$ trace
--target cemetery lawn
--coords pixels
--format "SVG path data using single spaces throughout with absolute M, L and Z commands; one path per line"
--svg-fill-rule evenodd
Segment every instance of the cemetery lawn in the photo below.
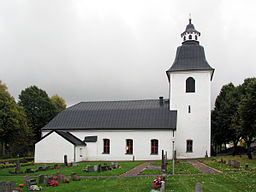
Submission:
M 166 191 L 185 192 L 190 192 L 195 190 L 195 184 L 198 182 L 202 183 L 203 191 L 212 192 L 220 191 L 223 192 L 238 192 L 242 191 L 247 192 L 256 192 L 256 173 L 249 172 L 247 173 L 229 173 L 225 174 L 205 175 L 191 175 L 167 176 Z M 44 189 L 43 191 L 48 192 L 52 191 L 59 192 L 100 192 L 110 191 L 121 192 L 135 192 L 150 191 L 152 187 L 153 183 L 154 177 L 130 177 L 126 178 L 122 177 L 116 178 L 82 178 L 81 181 L 71 181 L 69 184 L 63 183 L 56 187 L 46 187 L 42 185 Z M 0 181 L 4 181 L 11 180 L 15 181 L 17 188 L 19 183 L 23 183 L 23 177 L 12 176 L 14 177 L 0 177 Z M 28 190 L 23 189 L 23 192 Z
M 193 174 L 202 173 L 192 165 L 188 163 L 183 162 L 181 163 L 175 163 L 175 174 Z M 159 174 L 159 175 L 161 174 L 161 170 L 144 170 L 139 174 L 146 175 L 155 174 Z M 168 166 L 167 164 L 168 168 L 166 169 L 170 170 L 168 172 L 172 171 L 172 161 L 168 161 Z M 151 164 L 153 165 L 160 166 L 158 165 L 160 164 L 156 163 Z
M 206 159 L 200 159 L 201 162 L 209 166 L 221 171 L 226 172 L 242 171 L 246 171 L 244 169 L 244 164 L 247 163 L 248 165 L 248 169 L 249 171 L 256 170 L 256 156 L 253 156 L 253 159 L 248 159 L 247 155 L 243 155 L 239 156 L 240 155 L 235 156 L 229 155 L 230 156 L 225 156 L 213 157 Z M 230 160 L 233 161 L 231 160 L 239 161 L 240 163 L 240 168 L 232 168 L 234 167 L 221 163 L 217 163 L 222 159 L 226 161 L 227 164 L 229 159 Z M 212 161 L 212 159 L 216 159 L 216 162 Z
M 57 172 L 60 171 L 62 175 L 69 176 L 70 176 L 72 172 L 76 172 L 78 176 L 118 176 L 139 165 L 143 163 L 145 163 L 145 161 L 137 161 L 133 162 L 129 161 L 120 161 L 122 162 L 118 162 L 121 167 L 122 168 L 118 168 L 98 173 L 99 172 L 84 172 L 83 170 L 89 165 L 93 166 L 99 164 L 104 165 L 104 163 L 108 164 L 108 165 L 112 163 L 110 162 L 94 162 L 76 163 L 80 166 L 66 167 L 62 167 L 59 169 L 55 169 L 44 171 L 39 171 L 34 173 L 30 173 L 18 174 L 19 175 L 9 173 L 10 170 L 15 170 L 15 168 L 10 168 L 0 169 L 0 176 L 14 176 L 35 175 L 57 175 Z M 21 167 L 21 171 L 25 172 L 26 168 L 30 168 L 34 170 L 36 170 L 37 165 L 38 166 L 44 166 L 44 164 L 35 164 L 33 165 Z M 52 169 L 54 165 L 55 164 L 46 164 L 46 165 L 51 167 Z M 62 164 L 57 164 L 60 165 L 64 165 Z

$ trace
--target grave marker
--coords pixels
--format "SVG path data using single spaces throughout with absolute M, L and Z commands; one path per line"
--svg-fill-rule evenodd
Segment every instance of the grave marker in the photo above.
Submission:
M 17 174 L 21 173 L 20 166 L 20 159 L 18 158 L 16 162 L 15 174 L 16 173 Z
M 40 184 L 43 184 L 44 182 L 44 175 L 39 175 L 38 180 L 39 185 Z
M 64 155 L 64 165 L 67 166 L 68 166 L 67 155 Z
M 247 170 L 248 170 L 248 164 L 246 164 L 248 163 L 244 164 L 244 169 Z
M 197 184 L 196 182 L 195 188 L 195 192 L 202 192 L 202 184 L 198 182 Z
M 24 176 L 24 183 L 23 181 L 24 185 L 24 188 L 28 188 L 30 186 L 27 186 L 28 184 L 29 179 L 30 181 L 30 176 Z
M 15 188 L 14 189 L 15 185 L 14 181 L 6 181 L 6 192 L 12 192 Z
M 61 181 L 61 172 L 59 170 L 57 173 L 57 179 L 60 184 Z
M 0 182 L 0 190 L 1 192 L 5 192 L 6 190 L 6 182 Z

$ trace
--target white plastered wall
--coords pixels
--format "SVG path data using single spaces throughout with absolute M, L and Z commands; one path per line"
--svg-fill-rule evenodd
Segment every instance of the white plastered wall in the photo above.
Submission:
M 101 130 L 87 131 L 89 130 L 79 131 L 74 131 L 70 130 L 69 132 L 83 141 L 85 136 L 98 136 L 97 142 L 86 142 L 87 146 L 85 148 L 85 158 L 82 159 L 88 161 L 102 160 L 106 161 L 119 160 L 133 160 L 133 155 L 135 158 L 135 160 L 161 160 L 161 150 L 167 151 L 168 159 L 172 158 L 172 151 L 173 131 L 171 130 L 166 131 L 166 130 L 161 131 L 151 130 L 135 131 L 137 130 L 127 130 L 123 131 L 119 130 L 111 130 L 105 131 Z M 158 155 L 151 155 L 151 139 L 157 139 L 159 143 L 158 151 Z M 103 139 L 110 139 L 110 154 L 103 154 Z M 126 154 L 126 139 L 133 139 L 133 154 Z
M 176 142 L 175 146 L 177 158 L 192 158 L 205 157 L 207 150 L 208 156 L 210 153 L 210 120 L 211 122 L 210 115 L 210 97 L 211 71 L 192 71 L 187 72 L 174 72 L 170 73 L 170 110 L 177 110 L 177 129 L 175 134 Z M 193 77 L 195 80 L 195 93 L 186 93 L 186 79 L 189 77 Z M 191 140 L 189 139 L 193 140 L 193 152 L 186 152 L 186 140 Z M 189 104 L 191 109 L 191 113 L 188 113 L 188 108 Z
M 53 132 L 47 136 L 37 143 L 35 145 L 35 163 L 64 163 L 64 155 L 67 155 L 67 159 L 69 163 L 74 161 L 74 145 L 65 139 L 55 132 Z

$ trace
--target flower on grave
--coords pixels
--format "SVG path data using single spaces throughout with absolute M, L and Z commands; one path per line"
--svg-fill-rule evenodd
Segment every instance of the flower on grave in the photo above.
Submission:
M 59 166 L 57 167 L 56 168 L 56 169 L 60 169 L 60 166 Z
M 53 186 L 54 187 L 58 186 L 58 182 L 54 180 L 52 180 L 48 182 L 48 186 Z
M 176 164 L 179 164 L 181 162 L 179 161 L 175 161 Z
M 21 188 L 17 188 L 14 190 L 21 192 L 22 192 L 22 189 Z
M 74 178 L 73 181 L 80 181 L 81 179 L 77 177 L 78 178 Z
M 44 189 L 40 186 L 35 185 L 31 185 L 29 189 L 27 190 L 30 191 L 40 191 Z
M 56 175 L 55 177 L 54 175 L 53 180 L 57 180 L 58 179 Z
M 153 189 L 157 189 L 161 187 L 161 183 L 163 179 L 160 177 L 156 177 L 158 178 L 155 178 L 153 182 L 154 182 L 153 186 L 152 187 Z
M 19 184 L 19 187 L 24 187 L 24 184 Z

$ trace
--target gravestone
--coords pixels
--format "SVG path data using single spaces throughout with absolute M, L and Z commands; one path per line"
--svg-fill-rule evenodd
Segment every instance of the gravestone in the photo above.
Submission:
M 228 160 L 228 165 L 231 165 L 231 160 Z
M 67 155 L 64 155 L 64 165 L 67 166 L 68 166 Z
M 94 166 L 87 166 L 87 172 L 94 172 Z
M 6 190 L 6 182 L 4 181 L 5 182 L 0 182 L 0 192 L 5 192 Z
M 118 163 L 116 163 L 115 166 L 117 168 L 119 168 L 120 167 Z
M 226 160 L 224 160 L 223 163 L 226 164 Z
M 45 185 L 48 186 L 49 186 L 48 184 L 52 179 L 53 181 L 53 176 L 45 176 Z
M 43 184 L 44 182 L 44 175 L 39 175 L 38 180 L 39 185 L 40 184 Z
M 244 164 L 244 169 L 247 170 L 248 170 L 248 164 L 246 164 L 248 163 Z
M 50 166 L 47 166 L 45 169 L 46 171 L 51 169 Z
M 56 163 L 54 166 L 54 168 L 55 170 L 58 166 Z
M 57 179 L 60 184 L 61 181 L 61 172 L 59 170 L 57 173 Z
M 195 192 L 202 192 L 202 184 L 198 182 L 197 184 L 196 182 L 195 188 Z
M 36 179 L 30 179 L 29 181 L 30 185 L 37 185 L 37 183 Z
M 101 164 L 99 164 L 98 167 L 97 171 L 100 172 L 101 172 Z
M 236 162 L 236 168 L 240 168 L 240 162 Z
M 104 164 L 101 168 L 102 171 L 107 171 L 107 166 L 105 165 Z
M 97 172 L 98 168 L 98 166 L 96 165 L 94 165 L 94 172 Z
M 30 176 L 24 176 L 24 183 L 23 181 L 24 185 L 24 188 L 28 188 L 30 186 L 27 186 L 29 179 L 30 181 Z
M 15 189 L 15 185 L 14 181 L 6 181 L 6 192 L 11 192 Z
M 15 174 L 16 173 L 17 174 L 21 173 L 20 166 L 20 159 L 18 158 L 16 162 Z
M 236 165 L 236 161 L 234 160 L 232 160 L 232 166 L 235 167 Z

